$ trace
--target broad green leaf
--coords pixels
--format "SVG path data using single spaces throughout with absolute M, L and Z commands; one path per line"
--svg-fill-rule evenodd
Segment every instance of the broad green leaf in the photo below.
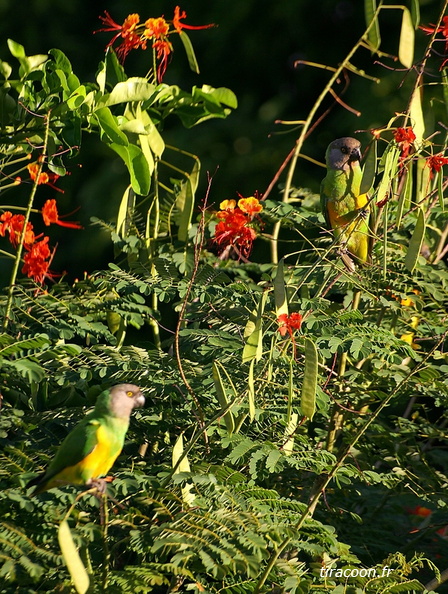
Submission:
M 68 75 L 72 73 L 72 66 L 69 60 L 65 54 L 61 50 L 53 48 L 49 50 L 49 53 L 52 57 L 55 64 L 56 68 L 61 70 Z
M 121 131 L 115 118 L 108 107 L 102 107 L 93 112 L 96 118 L 100 127 L 111 142 L 121 146 L 128 146 L 129 142 L 125 133 Z
M 218 401 L 221 406 L 223 410 L 227 408 L 229 404 L 229 402 L 219 369 L 215 361 L 212 368 L 212 375 L 214 383 L 216 393 Z M 223 416 L 226 427 L 230 436 L 234 432 L 235 426 L 234 418 L 230 408 Z
M 420 0 L 411 0 L 411 16 L 413 25 L 415 29 L 417 29 L 420 23 Z
M 5 79 L 9 78 L 12 72 L 12 68 L 9 63 L 0 60 L 0 73 Z
M 156 89 L 155 85 L 148 83 L 145 78 L 136 77 L 132 77 L 123 82 L 117 83 L 109 95 L 105 95 L 103 99 L 99 102 L 100 105 L 109 106 L 121 103 L 138 102 L 144 101 L 150 99 L 154 94 Z
M 430 189 L 430 174 L 431 172 L 430 167 L 428 167 L 426 159 L 420 156 L 417 161 L 417 165 L 415 201 L 418 204 L 424 200 L 428 193 Z
M 30 383 L 39 383 L 47 377 L 47 371 L 41 366 L 37 363 L 28 359 L 24 358 L 20 359 L 8 361 L 3 361 L 4 365 L 14 368 L 15 374 L 19 374 L 24 378 Z
M 415 34 L 410 11 L 405 7 L 403 7 L 402 25 L 400 35 L 399 49 L 398 56 L 401 63 L 404 67 L 409 69 L 412 68 L 414 56 L 414 40 Z
M 198 65 L 194 50 L 188 35 L 183 31 L 179 32 L 179 36 L 183 44 L 187 57 L 190 68 L 195 73 L 199 74 L 200 70 Z
M 410 105 L 410 115 L 412 123 L 412 127 L 416 137 L 415 141 L 417 148 L 420 148 L 423 140 L 425 129 L 424 117 L 423 113 L 422 104 L 422 88 L 420 87 L 414 90 L 411 100 Z
M 405 257 L 405 267 L 412 273 L 419 257 L 425 234 L 426 226 L 425 215 L 423 209 L 419 208 L 417 222 L 409 244 L 408 250 Z
M 248 394 L 249 412 L 250 420 L 253 421 L 255 417 L 255 390 L 254 375 L 254 371 L 255 359 L 252 359 L 250 363 L 248 381 Z
M 131 186 L 128 186 L 125 191 L 121 200 L 117 218 L 116 229 L 116 234 L 123 238 L 127 236 L 130 224 L 135 206 L 135 195 L 133 191 Z
M 77 549 L 73 540 L 69 526 L 66 520 L 62 520 L 59 526 L 58 533 L 58 540 L 62 555 L 71 577 L 74 586 L 78 594 L 85 594 L 89 588 L 90 582 L 87 571 L 80 557 Z
M 405 173 L 406 177 L 404 186 L 400 195 L 397 207 L 396 225 L 398 229 L 401 225 L 403 213 L 409 210 L 410 206 L 413 187 L 413 161 L 410 161 L 409 163 L 407 172 Z
M 377 160 L 377 141 L 378 140 L 374 139 L 370 147 L 364 164 L 362 178 L 360 188 L 360 194 L 368 194 L 371 190 L 373 186 L 376 174 Z
M 77 89 L 74 90 L 66 102 L 67 106 L 70 110 L 75 110 L 81 106 L 84 102 L 86 98 L 86 88 L 84 85 L 80 85 Z
M 276 314 L 277 319 L 281 314 L 288 314 L 288 307 L 284 277 L 284 261 L 283 259 L 278 262 L 273 285 L 274 285 L 274 295 Z
M 307 337 L 305 339 L 305 356 L 304 375 L 301 394 L 301 411 L 308 419 L 312 420 L 315 412 L 316 402 L 317 378 L 318 376 L 318 355 L 316 346 L 313 340 Z
M 151 177 L 148 163 L 140 147 L 130 144 L 128 146 L 124 146 L 114 143 L 109 145 L 122 159 L 126 165 L 130 174 L 131 184 L 132 188 L 136 194 L 145 196 L 149 192 Z
M 364 0 L 365 19 L 367 27 L 374 21 L 368 32 L 367 36 L 370 43 L 372 47 L 376 50 L 380 47 L 381 39 L 378 19 L 376 15 L 377 4 L 376 0 Z
M 246 337 L 246 342 L 243 349 L 242 362 L 250 362 L 253 358 L 258 362 L 262 356 L 262 343 L 263 339 L 262 324 L 262 319 L 267 297 L 267 293 L 264 291 L 261 295 L 253 326 L 252 327 L 253 320 L 249 320 L 248 325 L 251 324 L 252 332 L 248 331 L 248 326 L 246 326 L 245 333 Z
M 14 57 L 18 59 L 25 58 L 26 56 L 24 46 L 16 42 L 11 39 L 8 39 L 7 42 L 10 52 Z
M 400 156 L 400 151 L 397 145 L 391 142 L 387 147 L 382 157 L 381 162 L 384 168 L 382 178 L 377 192 L 376 201 L 381 202 L 386 196 L 390 189 L 391 182 L 397 173 L 399 154 Z
M 184 452 L 183 437 L 183 433 L 182 432 L 177 439 L 173 448 L 172 459 L 172 464 L 174 468 Z M 192 488 L 192 483 L 186 483 L 181 489 L 182 497 L 183 501 L 189 506 L 193 504 L 195 497 L 194 493 L 191 492 Z M 185 472 L 189 473 L 191 470 L 189 462 L 187 456 L 184 456 L 176 469 L 175 474 L 177 474 Z
M 194 158 L 195 159 L 192 171 L 181 184 L 181 188 L 176 199 L 176 206 L 180 213 L 179 221 L 178 238 L 181 241 L 186 242 L 188 238 L 188 232 L 191 225 L 191 221 L 194 210 L 194 199 L 199 180 L 200 168 L 200 159 Z

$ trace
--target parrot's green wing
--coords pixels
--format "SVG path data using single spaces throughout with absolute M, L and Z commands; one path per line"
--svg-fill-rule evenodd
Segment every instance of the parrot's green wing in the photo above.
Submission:
M 66 437 L 60 446 L 53 460 L 46 471 L 31 481 L 27 486 L 38 485 L 45 483 L 68 467 L 74 466 L 82 461 L 87 455 L 93 451 L 98 442 L 97 435 L 97 430 L 100 424 L 97 419 L 91 418 L 89 415 L 79 423 Z

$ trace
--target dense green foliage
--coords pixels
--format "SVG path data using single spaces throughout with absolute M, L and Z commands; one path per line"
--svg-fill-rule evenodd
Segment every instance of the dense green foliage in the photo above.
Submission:
M 3 328 L 0 338 L 0 389 L 3 400 L 0 417 L 0 593 L 67 592 L 95 592 L 345 592 L 418 592 L 431 590 L 447 579 L 448 539 L 446 421 L 448 395 L 446 346 L 448 293 L 445 152 L 448 103 L 447 65 L 438 54 L 444 40 L 438 27 L 445 13 L 434 8 L 430 36 L 419 30 L 418 0 L 398 8 L 404 22 L 395 33 L 401 66 L 406 71 L 401 92 L 407 101 L 370 135 L 363 180 L 376 221 L 372 264 L 347 271 L 339 257 L 339 247 L 325 228 L 317 194 L 293 181 L 327 97 L 336 97 L 335 112 L 347 109 L 338 94 L 337 82 L 348 72 L 367 85 L 370 75 L 355 66 L 358 49 L 395 64 L 381 52 L 380 25 L 390 13 L 365 0 L 367 32 L 359 25 L 359 41 L 338 67 L 331 63 L 326 87 L 307 114 L 299 113 L 297 140 L 283 171 L 261 199 L 263 210 L 248 221 L 254 248 L 235 243 L 226 250 L 217 242 L 218 206 L 213 178 L 201 172 L 201 157 L 166 141 L 166 121 L 199 136 L 210 120 L 225 119 L 238 105 L 234 94 L 227 88 L 203 85 L 189 89 L 155 80 L 157 54 L 147 50 L 152 68 L 147 76 L 129 76 L 113 51 L 108 50 L 94 80 L 82 82 L 61 50 L 29 57 L 21 44 L 10 40 L 11 59 L 1 63 L 0 144 L 4 176 L 0 186 L 0 214 L 18 209 L 40 234 L 44 198 L 55 195 L 39 176 L 46 171 L 69 185 L 68 175 L 87 142 L 99 145 L 113 164 L 125 167 L 128 179 L 115 220 L 94 218 L 95 230 L 109 233 L 115 256 L 103 270 L 90 271 L 74 282 L 51 267 L 38 284 L 27 278 L 22 259 L 31 252 L 23 232 L 14 243 L 4 230 L 0 249 L 11 279 L 0 300 Z M 49 462 L 59 443 L 104 388 L 123 381 L 139 384 L 147 397 L 146 407 L 133 415 L 124 450 L 115 465 L 107 498 L 65 486 L 31 498 L 24 485 Z M 69 249 L 70 236 L 85 233 L 73 227 L 58 238 L 58 262 Z M 428 43 L 422 55 L 413 56 L 414 34 Z M 190 67 L 197 63 L 191 44 L 183 39 Z M 26 179 L 29 158 L 38 164 L 37 176 Z M 330 568 L 352 573 L 323 575 Z M 376 577 L 361 570 L 376 567 Z

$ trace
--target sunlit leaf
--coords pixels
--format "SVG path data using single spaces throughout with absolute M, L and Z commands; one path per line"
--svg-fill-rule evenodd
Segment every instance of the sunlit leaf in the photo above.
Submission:
M 74 543 L 69 526 L 66 520 L 62 520 L 59 526 L 58 533 L 58 541 L 66 565 L 71 577 L 74 586 L 78 594 L 85 594 L 89 588 L 90 580 L 86 569 L 80 557 L 77 549 Z
M 410 115 L 412 123 L 412 127 L 416 137 L 415 142 L 418 148 L 423 140 L 425 129 L 424 117 L 422 105 L 422 88 L 418 86 L 415 90 L 412 96 L 410 104 Z
M 414 28 L 410 11 L 405 7 L 403 7 L 402 23 L 400 35 L 399 49 L 398 56 L 401 63 L 405 68 L 412 68 L 414 56 Z
M 424 211 L 420 208 L 419 209 L 418 216 L 416 225 L 412 236 L 409 245 L 408 250 L 405 257 L 405 265 L 408 270 L 412 273 L 416 265 L 421 249 L 425 235 L 426 226 L 425 217 Z
M 229 403 L 227 396 L 226 391 L 219 369 L 218 365 L 214 361 L 212 369 L 212 374 L 216 393 L 218 401 L 224 411 L 228 407 Z M 230 435 L 234 432 L 235 426 L 234 418 L 232 413 L 230 409 L 225 412 L 223 416 L 224 420 L 227 430 Z
M 376 50 L 380 47 L 381 41 L 379 25 L 378 19 L 375 13 L 377 8 L 377 4 L 376 0 L 364 0 L 364 5 L 365 17 L 366 25 L 368 26 L 374 21 L 368 32 L 368 40 L 372 47 Z
M 277 269 L 273 284 L 274 286 L 274 297 L 276 313 L 277 318 L 283 314 L 288 314 L 288 305 L 287 300 L 285 283 L 284 276 L 284 263 L 283 258 L 277 265 Z
M 377 140 L 373 139 L 366 158 L 364 163 L 363 172 L 360 188 L 360 194 L 368 194 L 371 190 L 373 186 L 376 174 L 377 160 Z
M 246 342 L 244 346 L 242 359 L 243 363 L 248 362 L 255 358 L 256 362 L 260 360 L 262 356 L 263 341 L 262 318 L 267 297 L 267 293 L 263 292 L 261 295 L 255 318 L 255 321 L 249 320 L 249 323 L 253 324 L 253 330 L 247 334 Z
M 184 31 L 179 32 L 179 36 L 183 44 L 187 57 L 190 68 L 195 73 L 199 74 L 200 70 L 198 65 L 194 50 L 189 37 Z
M 310 421 L 314 416 L 316 405 L 316 395 L 318 371 L 318 357 L 317 348 L 314 342 L 311 338 L 305 337 L 305 361 L 303 383 L 301 393 L 301 411 Z

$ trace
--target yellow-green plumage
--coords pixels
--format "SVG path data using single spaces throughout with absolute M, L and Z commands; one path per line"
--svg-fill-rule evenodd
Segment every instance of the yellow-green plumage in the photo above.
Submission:
M 352 258 L 359 263 L 364 263 L 370 260 L 371 242 L 371 236 L 369 232 L 369 210 L 367 194 L 360 194 L 362 174 L 360 163 L 361 156 L 359 140 L 348 137 L 344 137 L 333 141 L 327 148 L 326 157 L 327 173 L 321 184 L 321 207 L 328 225 Z
M 132 384 L 120 384 L 99 394 L 94 410 L 85 417 L 65 438 L 56 454 L 54 459 L 45 472 L 30 481 L 27 486 L 35 486 L 34 494 L 65 484 L 74 484 L 89 485 L 94 480 L 107 474 L 122 450 L 126 433 L 129 425 L 130 414 L 135 407 L 143 406 L 145 399 L 139 388 Z

